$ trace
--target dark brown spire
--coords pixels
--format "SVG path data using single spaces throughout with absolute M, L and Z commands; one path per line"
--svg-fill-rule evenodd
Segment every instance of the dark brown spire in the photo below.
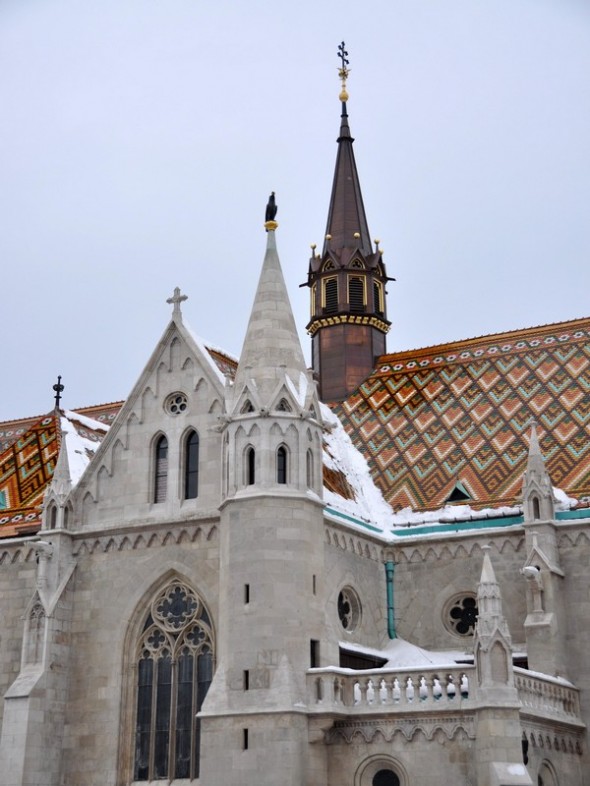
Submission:
M 338 71 L 343 84 L 339 97 L 342 105 L 337 155 L 324 244 L 322 254 L 317 254 L 313 245 L 306 284 L 311 288 L 311 319 L 306 328 L 312 337 L 312 360 L 314 372 L 318 381 L 320 399 L 331 402 L 341 401 L 354 391 L 372 371 L 377 357 L 386 352 L 385 336 L 390 326 L 386 313 L 385 295 L 388 278 L 378 241 L 372 247 L 353 150 L 353 140 L 348 122 L 346 81 L 349 74 L 347 55 L 343 41 L 338 50 L 343 65 Z
M 340 134 L 337 140 L 338 148 L 326 230 L 326 237 L 323 250 L 325 254 L 329 249 L 338 252 L 345 248 L 355 248 L 368 257 L 372 252 L 370 237 L 353 150 L 353 142 L 348 121 L 347 102 L 342 100 L 342 108 Z

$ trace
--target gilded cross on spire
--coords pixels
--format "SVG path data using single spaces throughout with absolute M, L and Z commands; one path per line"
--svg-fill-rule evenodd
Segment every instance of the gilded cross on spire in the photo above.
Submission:
M 168 298 L 166 302 L 173 305 L 173 316 L 181 316 L 180 304 L 188 299 L 188 296 L 181 294 L 180 288 L 176 286 L 172 297 Z
M 341 61 L 341 65 L 339 69 L 339 76 L 342 82 L 342 87 L 339 98 L 342 102 L 346 102 L 349 97 L 346 88 L 346 82 L 350 72 L 349 66 L 348 53 L 345 48 L 345 43 L 343 40 L 338 47 L 338 56 Z

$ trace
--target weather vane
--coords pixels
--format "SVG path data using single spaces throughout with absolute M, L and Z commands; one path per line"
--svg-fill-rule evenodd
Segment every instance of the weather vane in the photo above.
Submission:
M 338 56 L 341 61 L 341 65 L 338 70 L 340 78 L 342 82 L 342 87 L 339 99 L 344 102 L 348 100 L 348 94 L 346 88 L 346 82 L 350 72 L 349 66 L 348 53 L 345 48 L 345 43 L 343 40 L 338 47 Z
M 55 409 L 59 409 L 60 402 L 61 398 L 61 394 L 64 389 L 64 385 L 61 384 L 61 379 L 62 379 L 61 375 L 58 375 L 57 383 L 53 385 L 53 389 L 55 392 Z

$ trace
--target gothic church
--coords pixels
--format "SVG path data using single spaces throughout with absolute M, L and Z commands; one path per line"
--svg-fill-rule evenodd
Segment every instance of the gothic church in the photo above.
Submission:
M 205 344 L 183 320 L 181 291 L 170 298 L 172 317 L 126 401 L 74 410 L 62 409 L 58 382 L 55 407 L 45 415 L 0 424 L 0 782 L 5 786 L 123 786 L 149 784 L 231 786 L 590 786 L 587 727 L 590 722 L 590 318 L 391 354 L 386 353 L 388 276 L 379 244 L 371 241 L 353 149 L 343 60 L 340 127 L 324 246 L 312 252 L 308 270 L 313 371 L 306 367 L 280 265 L 274 211 L 267 213 L 264 260 L 239 361 Z

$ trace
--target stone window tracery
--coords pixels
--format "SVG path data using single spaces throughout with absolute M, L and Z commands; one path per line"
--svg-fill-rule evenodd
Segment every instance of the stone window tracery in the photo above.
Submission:
M 350 587 L 345 587 L 340 591 L 337 602 L 338 614 L 342 627 L 348 632 L 353 632 L 359 626 L 361 615 L 361 604 L 357 593 Z
M 164 407 L 166 412 L 171 415 L 178 415 L 186 411 L 188 406 L 188 400 L 186 394 L 179 392 L 175 392 L 167 397 Z
M 447 603 L 445 608 L 446 626 L 450 631 L 460 636 L 473 636 L 478 614 L 477 601 L 476 596 L 472 593 L 463 593 L 454 597 Z
M 178 581 L 172 581 L 153 601 L 144 623 L 137 650 L 134 781 L 183 778 L 192 779 L 199 777 L 200 722 L 195 716 L 200 709 L 212 679 L 214 659 L 213 635 L 210 618 L 200 598 L 189 588 Z

